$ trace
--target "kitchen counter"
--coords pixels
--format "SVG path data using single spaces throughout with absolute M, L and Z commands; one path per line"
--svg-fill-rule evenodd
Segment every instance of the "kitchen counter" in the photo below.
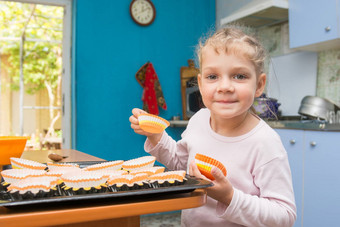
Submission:
M 340 124 L 330 124 L 326 122 L 318 121 L 307 120 L 305 121 L 291 121 L 287 120 L 285 121 L 266 121 L 272 128 L 279 129 L 299 129 L 303 130 L 322 131 L 340 131 Z
M 298 129 L 303 130 L 324 131 L 340 131 L 340 124 L 329 124 L 325 122 L 321 121 L 313 120 L 279 120 L 277 121 L 271 120 L 267 121 L 266 121 L 272 128 L 277 129 Z M 188 124 L 188 120 L 170 120 L 170 127 L 184 127 Z

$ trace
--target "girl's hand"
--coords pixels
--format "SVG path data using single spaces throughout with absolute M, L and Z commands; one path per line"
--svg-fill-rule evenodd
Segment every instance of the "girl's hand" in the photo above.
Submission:
M 141 109 L 135 108 L 132 110 L 132 114 L 129 119 L 129 120 L 131 124 L 131 128 L 133 129 L 135 133 L 142 135 L 147 136 L 151 143 L 152 144 L 155 146 L 159 141 L 161 139 L 162 133 L 156 134 L 151 133 L 147 132 L 140 128 L 139 124 L 138 117 L 141 113 L 147 113 L 147 112 Z
M 233 196 L 234 190 L 231 184 L 223 174 L 221 170 L 220 171 L 217 167 L 213 167 L 212 170 L 212 174 L 215 179 L 213 182 L 214 186 L 210 187 L 207 188 L 207 194 L 212 198 L 228 206 L 229 205 L 231 201 Z M 190 163 L 189 170 L 189 175 L 190 175 L 210 181 L 212 180 L 210 180 L 200 173 L 200 172 L 195 162 L 195 160 L 194 160 Z
M 138 134 L 148 136 L 152 134 L 147 132 L 146 132 L 140 128 L 139 124 L 138 117 L 141 113 L 147 113 L 146 111 L 136 108 L 135 107 L 132 111 L 132 115 L 130 116 L 129 120 L 131 124 L 131 128 Z

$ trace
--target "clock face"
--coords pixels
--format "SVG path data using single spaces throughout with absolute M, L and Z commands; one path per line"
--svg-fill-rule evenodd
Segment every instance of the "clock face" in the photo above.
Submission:
M 145 26 L 151 24 L 155 18 L 155 14 L 156 14 L 155 8 L 153 4 L 150 0 L 133 0 L 130 5 L 130 13 L 132 17 L 133 20 L 140 25 Z

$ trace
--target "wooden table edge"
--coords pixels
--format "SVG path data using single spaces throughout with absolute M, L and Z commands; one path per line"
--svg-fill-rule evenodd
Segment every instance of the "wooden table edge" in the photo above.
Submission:
M 157 213 L 193 208 L 201 206 L 206 203 L 206 189 L 196 189 L 195 191 L 188 193 L 182 193 L 184 194 L 177 197 L 162 199 L 157 199 L 146 201 L 131 202 L 124 204 L 100 205 L 81 208 L 70 208 L 42 211 L 35 211 L 10 214 L 5 214 L 0 211 L 0 226 L 16 226 L 20 223 L 25 223 L 26 226 L 46 226 L 67 224 L 85 222 L 97 221 L 107 219 L 123 218 L 125 217 L 138 216 L 146 214 Z

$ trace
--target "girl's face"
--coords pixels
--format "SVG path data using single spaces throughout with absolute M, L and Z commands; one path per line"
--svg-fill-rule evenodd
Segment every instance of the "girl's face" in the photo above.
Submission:
M 257 97 L 261 95 L 265 85 L 266 78 L 265 74 L 261 74 L 257 79 L 256 74 L 255 67 L 252 62 L 243 56 L 238 56 L 234 54 L 227 54 L 223 51 L 220 53 L 215 52 L 214 47 L 206 46 L 202 54 L 202 64 L 201 68 L 202 72 L 198 76 L 198 82 L 203 101 L 205 105 L 211 112 L 212 117 L 214 116 L 226 119 L 234 118 L 246 114 L 249 109 L 252 105 L 255 97 Z

